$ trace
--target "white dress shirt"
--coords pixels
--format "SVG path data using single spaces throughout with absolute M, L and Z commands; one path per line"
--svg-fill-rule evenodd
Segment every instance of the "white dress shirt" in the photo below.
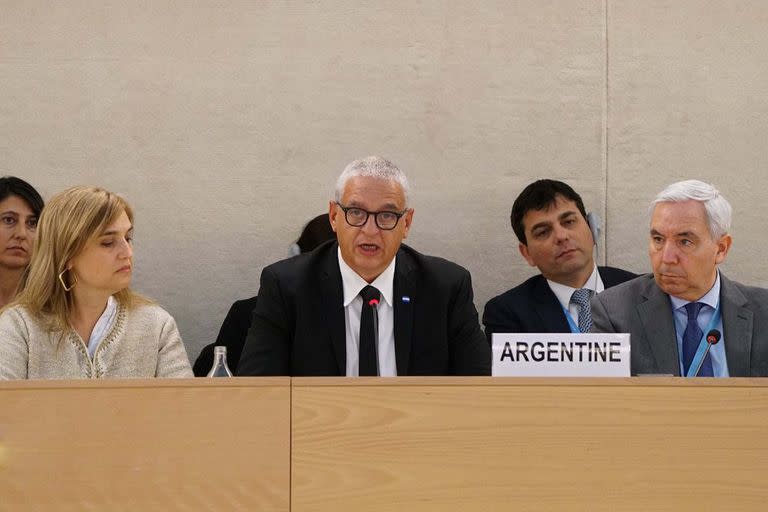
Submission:
M 343 287 L 343 304 L 345 312 L 346 340 L 346 376 L 359 376 L 359 337 L 361 314 L 363 302 L 360 292 L 369 284 L 352 269 L 344 260 L 339 249 L 338 258 Z M 378 338 L 377 355 L 380 376 L 397 376 L 394 333 L 393 288 L 394 281 L 395 257 L 390 264 L 370 285 L 378 289 L 381 294 L 381 300 L 378 306 Z
M 580 308 L 579 306 L 570 302 L 571 297 L 576 288 L 575 288 L 549 280 L 547 280 L 548 284 L 560 303 L 564 310 L 568 311 L 573 321 L 574 325 L 578 325 L 578 316 Z M 604 285 L 598 271 L 597 266 L 595 266 L 592 273 L 587 281 L 581 288 L 592 290 L 596 294 L 604 291 Z
M 113 296 L 109 296 L 105 309 L 93 329 L 87 344 L 87 349 L 90 357 L 93 358 L 94 354 L 100 343 L 104 340 L 114 324 L 117 314 L 117 302 Z

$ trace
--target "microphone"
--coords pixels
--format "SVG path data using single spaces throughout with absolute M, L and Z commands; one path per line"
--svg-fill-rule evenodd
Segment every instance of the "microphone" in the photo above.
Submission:
M 704 355 L 701 359 L 695 373 L 694 372 L 694 377 L 697 376 L 712 346 L 717 344 L 721 338 L 721 332 L 715 329 L 713 329 L 708 332 L 706 336 L 707 346 Z
M 379 330 L 378 327 L 378 311 L 379 299 L 375 298 L 371 298 L 368 303 L 372 310 L 373 315 L 372 315 L 374 335 L 374 353 L 376 357 L 377 375 L 381 375 L 379 366 L 378 355 Z

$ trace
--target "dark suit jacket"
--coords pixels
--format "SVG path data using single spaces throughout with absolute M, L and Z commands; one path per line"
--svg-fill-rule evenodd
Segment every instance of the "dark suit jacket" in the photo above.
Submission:
M 231 307 L 221 327 L 215 343 L 205 346 L 200 353 L 193 367 L 194 375 L 200 377 L 207 376 L 213 365 L 214 345 L 222 345 L 227 347 L 227 364 L 232 372 L 236 373 L 246 337 L 250 326 L 252 313 L 257 301 L 257 296 L 234 302 Z
M 342 281 L 337 258 L 337 242 L 322 244 L 313 251 L 266 267 L 262 272 L 258 303 L 253 313 L 252 322 L 238 368 L 239 375 L 344 376 L 346 371 L 346 333 Z M 398 375 L 490 375 L 490 351 L 479 326 L 477 313 L 474 306 L 470 274 L 460 266 L 440 258 L 425 256 L 406 246 L 402 246 L 397 254 L 394 281 L 394 332 L 397 369 Z
M 592 299 L 593 332 L 631 333 L 631 371 L 632 375 L 645 374 L 662 374 L 681 375 L 674 322 L 669 296 L 657 286 L 652 274 L 647 274 L 599 294 Z M 720 303 L 723 325 L 723 337 L 729 373 L 733 377 L 756 376 L 768 376 L 768 290 L 746 286 L 728 279 L 721 273 Z
M 543 276 L 539 274 L 489 301 L 486 305 L 483 316 L 486 336 L 490 344 L 493 332 L 500 333 L 570 333 L 570 328 L 560 303 Z M 598 271 L 606 289 L 636 277 L 636 274 L 612 267 L 598 267 Z

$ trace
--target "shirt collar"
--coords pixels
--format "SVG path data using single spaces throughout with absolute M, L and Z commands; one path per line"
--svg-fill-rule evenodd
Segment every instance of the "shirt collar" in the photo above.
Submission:
M 339 247 L 337 253 L 344 293 L 343 304 L 345 308 L 358 296 L 363 288 L 369 284 L 361 277 L 344 261 Z M 393 298 L 393 291 L 394 273 L 396 260 L 395 256 L 388 266 L 370 285 L 376 288 L 380 291 L 383 300 L 391 307 Z
M 92 358 L 98 344 L 106 337 L 114 321 L 115 316 L 116 316 L 118 303 L 114 296 L 109 296 L 107 302 L 105 309 L 95 325 L 87 342 L 89 353 Z
M 708 292 L 703 296 L 694 302 L 700 302 L 705 304 L 716 310 L 719 304 L 720 292 L 720 275 L 718 269 L 715 282 Z M 670 299 L 674 310 L 676 310 L 683 307 L 689 303 L 695 301 L 689 301 L 676 297 L 670 295 Z
M 107 303 L 105 309 L 99 319 L 98 319 L 93 331 L 100 329 L 104 330 L 109 327 L 112 318 L 115 314 L 117 310 L 117 301 L 111 294 L 108 298 Z
M 576 288 L 575 288 L 547 279 L 550 288 L 564 309 L 568 309 L 571 297 Z M 604 285 L 596 265 L 595 266 L 592 273 L 582 288 L 591 290 L 597 293 L 604 291 Z

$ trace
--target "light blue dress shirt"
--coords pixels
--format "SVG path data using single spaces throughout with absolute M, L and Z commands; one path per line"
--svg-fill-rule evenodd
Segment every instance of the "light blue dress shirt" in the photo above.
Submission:
M 697 319 L 697 323 L 704 334 L 708 333 L 709 325 L 720 302 L 720 275 L 718 271 L 715 283 L 705 295 L 695 302 L 699 302 L 705 304 L 701 309 Z M 729 377 L 725 348 L 725 334 L 723 328 L 721 311 L 720 319 L 712 328 L 719 330 L 721 334 L 721 338 L 719 342 L 711 347 L 709 353 L 712 363 L 714 377 Z M 671 304 L 675 326 L 680 368 L 680 374 L 684 376 L 682 357 L 682 338 L 688 321 L 685 305 L 692 301 L 688 301 L 670 296 Z

